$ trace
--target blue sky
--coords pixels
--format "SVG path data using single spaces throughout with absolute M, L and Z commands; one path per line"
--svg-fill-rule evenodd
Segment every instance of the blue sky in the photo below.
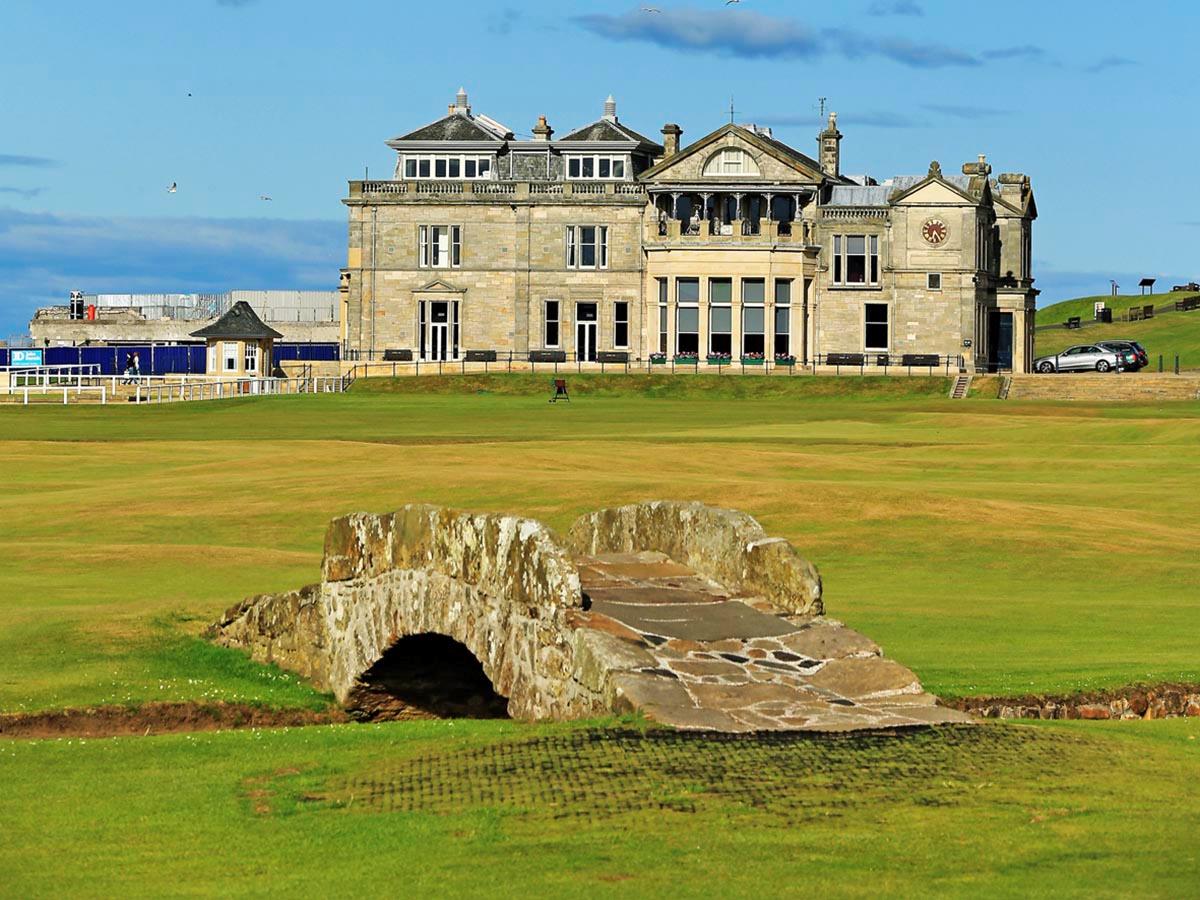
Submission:
M 836 5 L 777 0 L 638 2 L 411 3 L 400 0 L 114 0 L 110 2 L 2 0 L 0 15 L 0 336 L 22 331 L 36 305 L 65 302 L 68 291 L 182 291 L 277 287 L 334 288 L 345 255 L 345 181 L 392 169 L 386 139 L 437 118 L 464 84 L 475 108 L 525 133 L 543 113 L 559 133 L 598 117 L 606 94 L 616 95 L 622 120 L 653 137 L 671 120 L 693 141 L 726 122 L 731 94 L 740 120 L 773 125 L 777 137 L 813 154 L 820 96 L 840 113 L 844 171 L 877 176 L 924 172 L 934 157 L 949 171 L 985 152 L 997 170 L 1031 174 L 1041 214 L 1035 233 L 1035 271 L 1045 301 L 1107 290 L 1109 277 L 1130 288 L 1143 273 L 1169 281 L 1200 278 L 1190 243 L 1200 232 L 1193 159 L 1200 132 L 1197 79 L 1188 46 L 1200 33 L 1200 5 L 1180 2 L 1145 3 L 1131 16 L 1128 3 L 1008 0 L 996 16 L 969 4 L 931 0 L 848 0 Z

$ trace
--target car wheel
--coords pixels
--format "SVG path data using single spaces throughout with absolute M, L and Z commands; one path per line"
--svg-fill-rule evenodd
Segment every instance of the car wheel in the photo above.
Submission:
M 1038 369 L 1039 373 L 1048 374 L 1054 372 L 1054 364 L 1048 361 L 1046 361 L 1039 364 Z
M 1096 371 L 1102 373 L 1108 372 L 1111 368 L 1110 362 L 1104 360 L 1099 360 L 1096 365 Z

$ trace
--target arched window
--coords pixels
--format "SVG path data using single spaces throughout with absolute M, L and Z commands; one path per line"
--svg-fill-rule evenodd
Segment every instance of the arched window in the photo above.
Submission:
M 736 148 L 727 148 L 717 151 L 707 162 L 704 169 L 704 176 L 756 176 L 760 174 L 760 170 L 752 157 L 744 151 Z

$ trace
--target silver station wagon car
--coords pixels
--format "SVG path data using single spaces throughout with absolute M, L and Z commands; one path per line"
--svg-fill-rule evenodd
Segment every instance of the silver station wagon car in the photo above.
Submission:
M 1042 373 L 1081 371 L 1107 372 L 1120 369 L 1122 365 L 1122 355 L 1115 351 L 1101 346 L 1088 344 L 1070 347 L 1056 354 L 1036 358 L 1034 365 L 1035 371 Z

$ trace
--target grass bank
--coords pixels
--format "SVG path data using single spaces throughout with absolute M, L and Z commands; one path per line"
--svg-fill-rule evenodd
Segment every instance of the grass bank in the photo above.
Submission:
M 0 816 L 5 832 L 0 848 L 5 894 L 89 896 L 187 894 L 360 896 L 394 891 L 423 896 L 782 896 L 804 891 L 833 896 L 1188 896 L 1196 893 L 1200 807 L 1196 778 L 1200 723 L 1175 720 L 1132 724 L 1052 723 L 857 737 L 725 740 L 568 726 L 526 726 L 494 722 L 428 722 L 83 741 L 0 742 Z

